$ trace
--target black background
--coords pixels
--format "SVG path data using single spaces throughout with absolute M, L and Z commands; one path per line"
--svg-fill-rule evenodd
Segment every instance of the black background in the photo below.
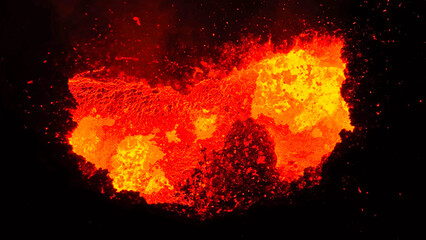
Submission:
M 73 234 L 85 236 L 89 233 L 99 237 L 131 234 L 136 238 L 223 238 L 296 239 L 314 237 L 349 239 L 363 239 L 375 237 L 382 239 L 410 239 L 420 226 L 418 205 L 412 204 L 424 187 L 417 188 L 421 174 L 421 162 L 426 160 L 424 152 L 424 92 L 425 44 L 424 1 L 318 1 L 175 1 L 172 8 L 168 1 L 146 4 L 142 1 L 127 1 L 123 8 L 123 1 L 1 1 L 0 63 L 1 93 L 1 160 L 2 190 L 2 228 L 15 234 L 64 237 Z M 173 76 L 178 85 L 185 80 L 185 75 L 189 70 L 185 66 L 195 64 L 201 56 L 216 57 L 216 48 L 227 42 L 235 42 L 250 34 L 277 43 L 308 29 L 343 32 L 347 42 L 345 55 L 348 60 L 348 88 L 353 89 L 348 100 L 352 106 L 351 118 L 357 129 L 354 134 L 342 133 L 343 143 L 338 145 L 323 169 L 323 179 L 319 186 L 295 193 L 290 199 L 280 202 L 259 203 L 243 214 L 234 214 L 202 222 L 177 217 L 144 205 L 133 205 L 124 201 L 108 199 L 81 178 L 68 145 L 60 142 L 74 126 L 66 109 L 76 104 L 67 89 L 67 79 L 78 71 L 94 68 L 98 65 L 113 64 L 115 54 L 107 49 L 116 49 L 128 37 L 119 35 L 127 31 L 131 40 L 142 37 L 132 28 L 121 30 L 134 23 L 132 16 L 140 16 L 149 31 L 155 32 L 155 21 L 146 23 L 145 19 L 152 19 L 166 12 L 171 16 L 156 19 L 163 25 L 172 25 L 172 31 L 163 30 L 152 38 L 161 45 L 156 56 L 152 56 L 149 42 L 142 42 L 148 53 L 138 53 L 140 59 L 149 62 L 166 55 L 184 67 L 171 71 L 162 61 L 137 74 L 153 79 L 162 78 L 152 72 Z M 114 34 L 107 35 L 113 40 L 101 41 L 96 37 L 108 23 L 115 23 L 116 19 L 123 19 Z M 141 46 L 130 43 L 120 51 L 128 53 Z M 77 55 L 72 47 L 83 42 L 89 43 L 89 47 L 82 47 Z M 105 13 L 112 8 L 118 16 L 114 21 Z M 85 60 L 89 56 L 98 60 L 91 65 Z M 94 30 L 94 18 L 98 18 L 100 27 Z M 206 29 L 203 33 L 197 32 L 202 26 Z

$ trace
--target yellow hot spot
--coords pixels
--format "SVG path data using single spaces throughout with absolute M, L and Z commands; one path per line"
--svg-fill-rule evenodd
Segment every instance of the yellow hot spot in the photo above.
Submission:
M 258 119 L 261 115 L 271 118 L 275 124 L 268 126 L 268 131 L 274 139 L 277 158 L 277 165 L 288 179 L 293 179 L 293 176 L 301 176 L 306 167 L 318 165 L 321 161 L 322 157 L 330 153 L 340 138 L 339 134 L 342 129 L 353 130 L 350 121 L 348 107 L 340 93 L 341 86 L 345 80 L 344 71 L 346 66 L 340 57 L 341 43 L 337 44 L 307 45 L 302 49 L 297 47 L 287 53 L 279 53 L 258 63 L 254 68 L 257 73 L 256 88 L 253 97 L 251 114 L 254 119 Z M 286 126 L 290 132 L 286 132 Z
M 335 62 L 334 66 L 325 66 L 321 64 L 321 59 L 304 50 L 293 50 L 286 54 L 278 54 L 274 57 L 263 61 L 256 67 L 259 69 L 256 84 L 256 88 L 252 105 L 252 117 L 257 119 L 260 114 L 273 118 L 276 124 L 283 125 L 287 124 L 292 132 L 300 132 L 313 126 L 321 119 L 334 113 L 337 109 L 341 107 L 341 103 L 345 103 L 340 94 L 340 88 L 342 83 L 345 79 L 344 74 L 345 64 L 341 61 Z
M 181 139 L 177 136 L 177 132 L 175 128 L 174 130 L 170 131 L 169 131 L 165 133 L 168 141 L 170 144 L 170 142 L 174 142 L 176 143 L 181 142 Z
M 217 119 L 217 115 L 211 115 L 209 116 L 199 116 L 194 123 L 195 127 L 195 133 L 197 137 L 197 139 L 201 140 L 204 139 L 211 138 L 216 130 L 216 126 L 215 124 Z
M 69 140 L 70 145 L 73 147 L 73 151 L 77 154 L 85 157 L 87 161 L 94 163 L 97 168 L 107 169 L 109 164 L 109 158 L 113 153 L 114 149 L 110 147 L 110 142 L 107 138 L 103 129 L 104 126 L 111 126 L 115 123 L 114 119 L 106 118 L 102 118 L 99 116 L 93 117 L 89 116 L 82 118 L 79 122 L 78 127 L 74 130 Z
M 128 136 L 117 145 L 117 152 L 112 158 L 113 169 L 110 174 L 113 180 L 114 187 L 118 190 L 129 190 L 138 191 L 142 193 L 151 193 L 159 191 L 165 187 L 169 187 L 168 181 L 165 177 L 164 173 L 159 166 L 157 161 L 163 158 L 165 155 L 152 139 L 155 136 L 151 134 L 147 136 L 142 135 Z

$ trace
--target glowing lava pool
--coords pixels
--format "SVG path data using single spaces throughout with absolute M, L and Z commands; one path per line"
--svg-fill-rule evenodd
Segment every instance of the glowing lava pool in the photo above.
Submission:
M 69 89 L 79 105 L 72 111 L 73 119 L 78 125 L 70 135 L 69 140 L 74 152 L 82 156 L 97 168 L 107 170 L 116 191 L 124 190 L 137 192 L 150 204 L 178 204 L 195 208 L 197 213 L 228 211 L 239 208 L 246 208 L 258 200 L 284 191 L 279 185 L 289 183 L 302 177 L 307 169 L 316 169 L 341 140 L 339 134 L 342 130 L 353 131 L 349 116 L 349 108 L 340 91 L 345 79 L 346 62 L 340 57 L 344 42 L 340 37 L 315 35 L 308 40 L 299 38 L 291 49 L 286 51 L 273 51 L 270 44 L 252 50 L 249 62 L 242 67 L 229 71 L 196 69 L 194 77 L 196 83 L 190 87 L 188 94 L 183 94 L 168 86 L 151 87 L 146 80 L 124 74 L 117 77 L 108 77 L 105 69 L 77 74 L 69 82 Z

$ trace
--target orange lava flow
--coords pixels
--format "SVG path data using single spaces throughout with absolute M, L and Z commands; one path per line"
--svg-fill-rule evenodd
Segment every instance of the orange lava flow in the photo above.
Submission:
M 208 177 L 195 183 L 198 187 L 184 188 L 194 177 L 194 171 L 207 172 L 208 162 L 222 154 L 221 158 L 256 159 L 241 174 L 253 174 L 254 169 L 259 172 L 252 176 L 262 176 L 263 170 L 257 170 L 269 163 L 267 168 L 279 173 L 276 181 L 291 182 L 303 176 L 305 168 L 320 166 L 323 156 L 328 156 L 341 140 L 339 134 L 344 129 L 350 131 L 354 128 L 350 122 L 348 106 L 341 95 L 340 90 L 345 80 L 344 72 L 346 65 L 341 57 L 342 39 L 330 36 L 323 37 L 315 36 L 309 41 L 298 40 L 289 52 L 276 52 L 263 48 L 258 57 L 241 69 L 235 69 L 223 77 L 213 71 L 191 88 L 189 94 L 184 95 L 167 86 L 150 87 L 145 80 L 125 75 L 113 78 L 97 76 L 87 72 L 78 74 L 69 80 L 69 88 L 79 105 L 72 111 L 73 119 L 79 124 L 68 138 L 74 152 L 82 156 L 98 168 L 107 169 L 115 189 L 136 191 L 150 203 L 174 203 L 186 205 L 196 205 L 196 199 L 204 198 L 213 199 L 212 195 L 232 189 L 221 183 L 232 179 L 222 179 L 216 184 Z M 245 126 L 250 129 L 240 131 L 245 137 L 231 144 L 239 136 L 230 134 L 237 128 Z M 202 196 L 199 189 L 207 189 L 213 184 L 221 187 Z M 236 194 L 221 194 L 228 199 L 236 198 Z M 225 167 L 235 163 L 227 164 L 225 160 L 217 160 Z M 213 202 L 203 201 L 204 209 Z M 269 143 L 268 148 L 263 148 L 264 141 Z M 258 128 L 261 134 L 252 134 Z M 266 149 L 272 149 L 272 154 L 267 153 Z M 237 153 L 242 145 L 241 154 Z M 188 198 L 189 195 L 198 197 Z

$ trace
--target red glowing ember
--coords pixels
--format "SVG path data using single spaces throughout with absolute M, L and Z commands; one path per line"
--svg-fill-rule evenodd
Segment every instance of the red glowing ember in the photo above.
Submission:
M 345 78 L 344 71 L 347 64 L 341 59 L 342 39 L 330 36 L 315 36 L 309 41 L 296 40 L 293 49 L 285 52 L 274 52 L 269 44 L 251 51 L 252 60 L 241 69 L 235 69 L 226 73 L 212 69 L 207 73 L 197 69 L 205 79 L 195 84 L 185 96 L 168 86 L 150 87 L 145 80 L 125 75 L 112 78 L 87 72 L 81 73 L 69 80 L 69 88 L 79 106 L 71 113 L 78 124 L 68 139 L 74 151 L 99 168 L 107 169 L 115 189 L 137 191 L 149 204 L 166 203 L 179 204 L 195 208 L 199 214 L 214 208 L 220 211 L 249 206 L 259 198 L 278 191 L 277 183 L 291 182 L 303 176 L 305 169 L 319 167 L 324 156 L 328 156 L 340 140 L 339 132 L 351 129 L 348 106 L 341 95 L 340 90 Z

